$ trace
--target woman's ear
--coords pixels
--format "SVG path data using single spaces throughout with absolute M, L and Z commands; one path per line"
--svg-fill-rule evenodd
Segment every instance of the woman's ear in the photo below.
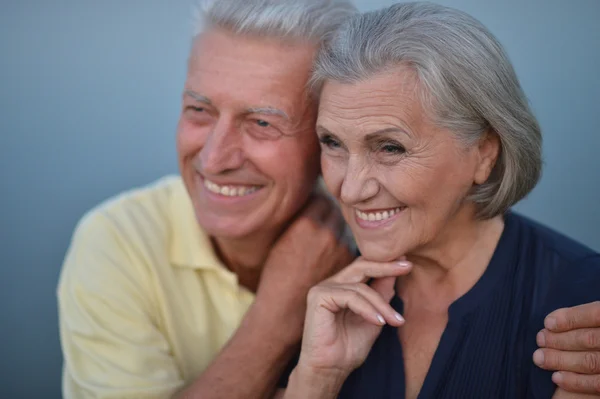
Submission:
M 474 182 L 479 185 L 485 183 L 488 179 L 497 161 L 500 150 L 500 139 L 496 132 L 489 130 L 480 138 L 478 146 L 479 156 L 479 164 L 476 170 L 474 178 Z

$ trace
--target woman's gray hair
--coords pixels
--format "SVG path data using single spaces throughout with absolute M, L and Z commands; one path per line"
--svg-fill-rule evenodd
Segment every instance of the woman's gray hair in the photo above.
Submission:
M 206 0 L 201 2 L 198 9 L 197 22 L 195 29 L 195 36 L 212 26 L 228 30 L 235 34 L 265 37 L 271 37 L 322 43 L 328 40 L 339 25 L 351 16 L 356 14 L 357 10 L 350 0 Z
M 487 132 L 498 134 L 501 145 L 500 156 L 487 182 L 473 188 L 468 199 L 476 202 L 479 218 L 490 218 L 503 213 L 529 193 L 539 181 L 542 166 L 541 153 L 542 140 L 539 124 L 530 109 L 513 67 L 499 42 L 480 22 L 463 12 L 436 4 L 416 2 L 400 4 L 354 17 L 344 23 L 329 43 L 322 48 L 317 58 L 311 85 L 318 93 L 326 80 L 350 83 L 361 81 L 392 68 L 404 65 L 413 69 L 420 83 L 420 99 L 438 125 L 450 129 L 466 145 L 473 145 Z

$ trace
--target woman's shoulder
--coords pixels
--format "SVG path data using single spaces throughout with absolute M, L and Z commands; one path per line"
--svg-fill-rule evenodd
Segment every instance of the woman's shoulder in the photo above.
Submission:
M 506 217 L 506 227 L 513 235 L 513 248 L 518 254 L 520 265 L 533 280 L 540 300 L 535 302 L 551 307 L 556 306 L 560 307 L 571 306 L 600 299 L 600 254 L 581 243 L 542 224 L 519 214 L 510 212 Z
M 517 226 L 513 230 L 518 231 L 520 242 L 527 244 L 528 250 L 533 255 L 547 254 L 558 257 L 557 261 L 567 264 L 583 260 L 596 258 L 600 257 L 600 254 L 592 249 L 568 236 L 541 223 L 517 213 L 513 212 L 509 212 L 505 218 L 507 225 L 513 224 Z M 531 252 L 531 248 L 539 251 L 539 253 Z
M 521 319 L 527 323 L 527 334 L 525 346 L 524 366 L 531 368 L 528 384 L 532 398 L 550 397 L 555 388 L 551 380 L 551 373 L 538 368 L 531 362 L 532 353 L 538 348 L 534 338 L 540 330 L 544 328 L 543 321 L 546 315 L 559 308 L 569 307 L 600 300 L 600 254 L 587 246 L 547 226 L 511 211 L 505 218 L 505 230 L 511 238 L 504 240 L 507 244 L 502 251 L 514 251 L 516 263 L 515 271 L 520 277 L 522 297 L 527 310 Z

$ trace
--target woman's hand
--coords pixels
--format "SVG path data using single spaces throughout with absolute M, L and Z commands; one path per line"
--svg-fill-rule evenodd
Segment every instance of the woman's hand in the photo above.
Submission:
M 375 263 L 359 258 L 350 265 L 329 279 L 312 288 L 308 293 L 307 309 L 300 360 L 296 370 L 301 369 L 301 375 L 313 374 L 341 376 L 343 382 L 349 373 L 363 363 L 384 324 L 399 326 L 405 321 L 388 303 L 395 293 L 395 282 L 397 277 L 409 273 L 411 264 L 405 260 L 387 263 Z M 369 279 L 373 279 L 370 285 L 366 284 Z

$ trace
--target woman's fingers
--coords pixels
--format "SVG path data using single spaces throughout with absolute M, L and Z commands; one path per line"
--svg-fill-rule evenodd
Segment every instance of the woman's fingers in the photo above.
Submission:
M 355 262 L 344 269 L 331 278 L 330 281 L 340 284 L 357 283 L 364 283 L 373 278 L 375 279 L 387 277 L 397 277 L 409 273 L 413 264 L 406 260 L 401 260 L 394 262 L 373 262 L 358 258 Z
M 404 319 L 384 299 L 377 291 L 363 283 L 358 283 L 354 284 L 342 285 L 325 284 L 319 285 L 311 289 L 309 293 L 309 302 L 324 308 L 333 313 L 338 313 L 343 310 L 347 309 L 360 316 L 367 321 L 373 324 L 381 326 L 387 323 L 394 326 L 399 326 L 404 323 Z
M 367 300 L 375 306 L 388 324 L 395 326 L 401 326 L 404 322 L 404 318 L 398 313 L 397 313 L 389 303 L 391 296 L 388 298 L 384 298 L 381 293 L 372 287 L 362 283 L 350 285 L 350 289 L 355 290 L 363 296 Z M 390 285 L 392 296 L 394 292 L 393 289 L 395 278 L 391 277 L 380 279 L 375 281 L 379 283 L 392 281 Z
M 395 296 L 396 292 L 395 289 L 396 281 L 396 277 L 386 277 L 382 278 L 376 279 L 369 284 L 369 286 L 380 295 L 386 303 L 389 303 L 391 299 Z

